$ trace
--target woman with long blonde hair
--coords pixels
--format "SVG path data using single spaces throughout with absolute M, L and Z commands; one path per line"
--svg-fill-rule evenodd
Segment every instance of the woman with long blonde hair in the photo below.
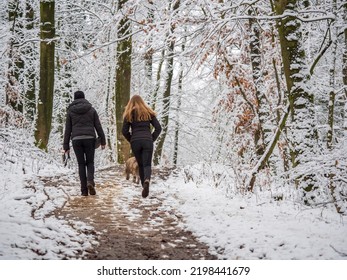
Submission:
M 149 193 L 149 188 L 151 176 L 151 167 L 153 151 L 153 143 L 158 137 L 162 129 L 160 124 L 156 117 L 156 113 L 149 107 L 139 95 L 134 95 L 129 101 L 125 109 L 123 116 L 123 125 L 122 132 L 125 138 L 130 142 L 132 151 L 138 163 L 140 179 L 143 187 L 142 197 L 147 197 Z M 153 134 L 151 131 L 151 124 L 154 128 Z

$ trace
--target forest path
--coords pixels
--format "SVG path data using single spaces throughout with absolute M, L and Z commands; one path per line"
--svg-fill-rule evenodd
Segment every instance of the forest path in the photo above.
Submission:
M 150 192 L 149 198 L 143 199 L 141 195 L 141 188 L 130 181 L 126 181 L 121 167 L 114 167 L 98 172 L 96 177 L 96 195 L 84 197 L 80 196 L 72 196 L 63 208 L 56 212 L 57 217 L 76 222 L 81 221 L 92 226 L 98 243 L 83 259 L 121 260 L 171 259 L 216 259 L 216 257 L 208 253 L 208 247 L 197 240 L 190 232 L 183 229 L 179 225 L 182 221 L 176 210 L 167 207 L 163 207 L 162 202 L 155 194 Z M 124 188 L 134 188 L 133 196 L 124 193 Z M 157 178 L 164 175 L 154 171 L 152 183 L 154 183 Z

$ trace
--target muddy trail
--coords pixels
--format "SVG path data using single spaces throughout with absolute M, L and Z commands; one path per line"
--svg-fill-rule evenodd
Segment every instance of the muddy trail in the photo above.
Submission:
M 157 197 L 155 191 L 150 192 L 149 198 L 143 199 L 141 195 L 141 188 L 130 181 L 126 181 L 121 167 L 113 167 L 98 172 L 96 178 L 96 195 L 84 197 L 79 195 L 71 196 L 63 208 L 54 213 L 60 219 L 77 222 L 83 222 L 95 228 L 89 233 L 95 235 L 95 247 L 81 255 L 81 259 L 118 260 L 145 260 L 149 259 L 160 260 L 182 260 L 217 259 L 214 255 L 209 254 L 207 246 L 198 241 L 191 232 L 185 230 L 179 225 L 183 223 L 182 217 L 174 210 L 163 206 L 160 196 Z M 167 173 L 154 170 L 152 185 L 158 180 L 164 179 Z M 129 195 L 124 195 L 125 188 L 133 188 L 135 195 L 129 199 Z M 72 181 L 68 183 L 77 187 L 78 181 Z M 48 180 L 45 185 L 57 183 Z

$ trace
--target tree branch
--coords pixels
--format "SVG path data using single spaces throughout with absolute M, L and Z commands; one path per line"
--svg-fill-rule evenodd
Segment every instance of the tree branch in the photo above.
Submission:
M 277 129 L 273 136 L 272 140 L 270 141 L 268 146 L 267 146 L 265 151 L 263 155 L 259 160 L 255 167 L 253 169 L 251 173 L 251 177 L 247 183 L 246 185 L 248 190 L 249 191 L 253 191 L 253 188 L 256 177 L 256 175 L 259 171 L 265 167 L 265 163 L 267 162 L 271 155 L 279 139 L 281 133 L 286 123 L 290 110 L 290 106 L 288 104 L 285 113 L 284 113 Z

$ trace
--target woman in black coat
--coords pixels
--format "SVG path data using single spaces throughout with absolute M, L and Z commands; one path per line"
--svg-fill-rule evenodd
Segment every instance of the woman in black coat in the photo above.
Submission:
M 85 98 L 85 94 L 81 91 L 74 92 L 74 101 L 69 106 L 67 112 L 64 137 L 63 148 L 65 153 L 70 153 L 70 147 L 69 143 L 71 138 L 78 163 L 79 174 L 81 185 L 81 192 L 82 196 L 88 196 L 88 190 L 91 195 L 96 195 L 95 187 L 94 176 L 95 169 L 94 162 L 96 135 L 95 130 L 101 139 L 101 148 L 104 149 L 106 144 L 105 135 L 99 119 L 99 117 L 96 111 L 89 102 Z
M 156 117 L 156 113 L 149 107 L 139 95 L 134 95 L 129 101 L 125 109 L 123 116 L 124 119 L 123 124 L 122 132 L 125 138 L 130 142 L 132 151 L 134 154 L 139 166 L 139 172 L 140 178 L 143 188 L 142 197 L 147 197 L 149 193 L 149 187 L 151 176 L 151 167 L 153 151 L 153 143 L 158 137 L 162 129 L 161 126 Z M 151 131 L 151 126 L 155 127 L 153 133 Z

